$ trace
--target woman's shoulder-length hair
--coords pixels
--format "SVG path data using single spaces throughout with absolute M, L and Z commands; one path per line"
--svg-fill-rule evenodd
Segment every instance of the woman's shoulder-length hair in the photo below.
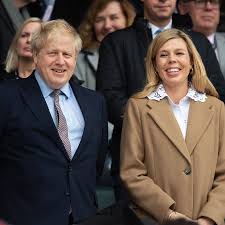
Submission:
M 5 71 L 9 73 L 18 69 L 18 59 L 19 59 L 17 51 L 17 44 L 18 40 L 20 37 L 23 30 L 26 25 L 33 22 L 42 23 L 42 20 L 39 18 L 35 17 L 31 17 L 26 20 L 25 20 L 17 31 L 13 39 L 9 48 L 5 62 Z
M 141 92 L 135 94 L 133 97 L 138 98 L 143 98 L 149 95 L 153 91 L 154 91 L 161 82 L 161 78 L 156 70 L 156 57 L 159 50 L 167 41 L 174 39 L 182 39 L 186 44 L 189 55 L 191 60 L 192 68 L 188 76 L 189 81 L 191 82 L 193 86 L 197 91 L 201 93 L 205 93 L 212 96 L 218 97 L 218 94 L 215 88 L 208 78 L 206 72 L 204 65 L 200 56 L 196 48 L 191 39 L 187 34 L 180 30 L 172 28 L 164 31 L 159 34 L 154 39 L 149 46 L 147 53 L 145 67 L 146 65 L 146 76 L 147 74 L 146 84 L 144 88 Z
M 132 4 L 127 0 L 94 0 L 92 4 L 90 6 L 87 12 L 83 21 L 79 27 L 79 31 L 81 38 L 83 42 L 83 47 L 84 49 L 89 48 L 94 48 L 99 46 L 99 42 L 96 39 L 96 37 L 94 31 L 94 24 L 96 16 L 100 11 L 104 10 L 109 3 L 114 2 L 118 2 L 120 5 L 123 13 L 124 13 L 126 20 L 126 26 L 130 26 L 133 22 L 135 15 L 136 15 L 135 10 Z

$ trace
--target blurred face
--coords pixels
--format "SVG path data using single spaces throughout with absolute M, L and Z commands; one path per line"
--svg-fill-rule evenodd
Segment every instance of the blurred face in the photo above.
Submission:
M 119 29 L 122 29 L 126 27 L 126 19 L 125 15 L 124 15 L 119 2 L 115 1 L 113 1 L 108 4 L 105 9 L 97 13 L 94 24 L 94 28 L 96 37 L 100 43 L 107 34 Z
M 22 31 L 20 36 L 17 42 L 17 53 L 19 57 L 26 57 L 30 58 L 32 57 L 31 42 L 32 34 L 40 29 L 40 25 L 41 26 L 39 22 L 31 22 L 27 24 L 26 24 Z
M 168 24 L 175 9 L 176 4 L 176 0 L 144 0 L 144 6 L 146 15 L 150 22 L 157 26 L 165 26 Z
M 210 1 L 202 1 L 194 2 L 196 1 L 191 1 L 184 4 L 187 4 L 189 14 L 191 17 L 193 24 L 193 28 L 194 30 L 202 33 L 208 36 L 216 31 L 218 23 L 219 23 L 220 15 L 219 1 L 218 4 L 211 3 Z
M 156 70 L 158 73 L 160 77 L 165 88 L 181 87 L 185 89 L 187 89 L 188 85 L 188 76 L 192 67 L 190 57 L 187 48 L 186 44 L 183 39 L 179 38 L 177 39 L 172 39 L 166 42 L 159 50 L 156 56 Z
M 50 88 L 54 89 L 58 89 L 64 86 L 68 82 L 72 75 L 74 71 L 76 60 L 77 53 L 75 52 L 74 38 L 70 36 L 65 34 L 59 33 L 48 39 L 44 47 L 38 53 L 34 55 L 34 59 L 36 66 L 36 68 L 39 72 L 45 82 Z

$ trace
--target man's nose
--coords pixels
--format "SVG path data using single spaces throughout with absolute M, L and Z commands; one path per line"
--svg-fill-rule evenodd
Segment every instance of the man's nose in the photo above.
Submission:
M 57 56 L 56 63 L 61 65 L 64 64 L 64 58 L 62 53 L 58 53 Z
M 208 10 L 209 9 L 213 8 L 211 1 L 207 1 L 205 2 L 205 6 Z

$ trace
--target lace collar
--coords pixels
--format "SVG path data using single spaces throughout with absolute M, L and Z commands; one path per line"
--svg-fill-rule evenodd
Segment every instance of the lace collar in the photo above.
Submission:
M 154 100 L 159 101 L 166 97 L 169 97 L 166 92 L 164 88 L 163 84 L 160 84 L 156 89 L 156 90 L 152 92 L 147 96 L 150 100 Z M 191 84 L 189 84 L 189 87 L 188 92 L 186 96 L 195 101 L 204 102 L 205 102 L 207 97 L 205 93 L 201 93 L 197 92 Z

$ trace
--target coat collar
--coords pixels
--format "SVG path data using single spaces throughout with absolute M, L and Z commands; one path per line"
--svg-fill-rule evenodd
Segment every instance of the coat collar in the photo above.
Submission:
M 207 100 L 204 103 L 200 102 L 195 102 L 191 100 L 190 104 L 188 124 L 187 131 L 186 139 L 183 138 L 181 131 L 177 122 L 170 107 L 167 99 L 165 98 L 160 101 L 148 100 L 147 103 L 148 111 L 148 115 L 156 122 L 159 127 L 170 140 L 187 160 L 190 164 L 191 160 L 190 157 L 195 147 L 206 130 L 213 116 L 214 110 L 213 106 Z

